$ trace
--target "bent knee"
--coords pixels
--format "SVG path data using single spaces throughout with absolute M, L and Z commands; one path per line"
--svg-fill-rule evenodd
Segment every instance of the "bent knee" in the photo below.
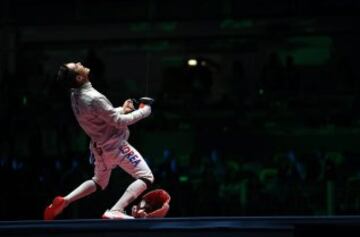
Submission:
M 140 179 L 146 183 L 148 189 L 149 188 L 150 188 L 154 182 L 155 179 L 152 173 L 149 174 L 144 176 L 139 177 L 139 179 Z
M 102 190 L 103 190 L 107 187 L 109 182 L 105 180 L 103 180 L 97 179 L 96 177 L 94 178 L 93 179 L 93 180 L 96 185 L 98 190 L 100 188 Z
M 151 182 L 151 184 L 154 183 L 155 179 L 153 174 L 152 173 L 146 177 L 143 178 L 145 178 Z

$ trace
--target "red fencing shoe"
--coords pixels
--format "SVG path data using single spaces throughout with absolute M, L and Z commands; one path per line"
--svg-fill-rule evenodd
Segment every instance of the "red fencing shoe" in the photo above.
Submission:
M 52 203 L 48 206 L 46 208 L 44 212 L 44 220 L 51 220 L 55 219 L 55 217 L 61 213 L 65 207 L 65 200 L 63 197 L 59 196 L 58 196 L 56 197 L 55 197 Z

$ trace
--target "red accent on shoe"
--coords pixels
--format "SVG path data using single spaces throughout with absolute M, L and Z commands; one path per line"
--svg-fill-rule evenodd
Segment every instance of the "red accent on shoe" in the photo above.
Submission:
M 65 206 L 65 200 L 63 197 L 59 196 L 58 196 L 56 197 L 55 197 L 52 203 L 48 206 L 46 208 L 44 212 L 44 220 L 51 220 L 55 219 L 55 217 L 61 213 Z

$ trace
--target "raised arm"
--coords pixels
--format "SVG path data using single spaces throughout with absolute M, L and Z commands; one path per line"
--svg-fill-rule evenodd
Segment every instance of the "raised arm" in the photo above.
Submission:
M 147 105 L 132 112 L 126 114 L 125 115 L 123 109 L 121 107 L 115 108 L 104 98 L 100 98 L 98 99 L 93 101 L 93 103 L 94 113 L 105 121 L 105 122 L 118 128 L 121 128 L 135 123 L 144 118 L 148 117 L 151 113 L 151 106 Z

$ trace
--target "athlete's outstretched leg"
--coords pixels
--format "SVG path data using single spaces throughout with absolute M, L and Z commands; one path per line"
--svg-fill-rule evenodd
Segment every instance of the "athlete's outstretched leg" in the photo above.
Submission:
M 97 188 L 97 184 L 92 180 L 87 180 L 66 196 L 65 197 L 59 196 L 55 197 L 52 203 L 48 206 L 46 208 L 44 212 L 44 220 L 52 220 L 56 218 L 68 205 L 77 200 L 89 195 L 94 192 L 95 192 Z

